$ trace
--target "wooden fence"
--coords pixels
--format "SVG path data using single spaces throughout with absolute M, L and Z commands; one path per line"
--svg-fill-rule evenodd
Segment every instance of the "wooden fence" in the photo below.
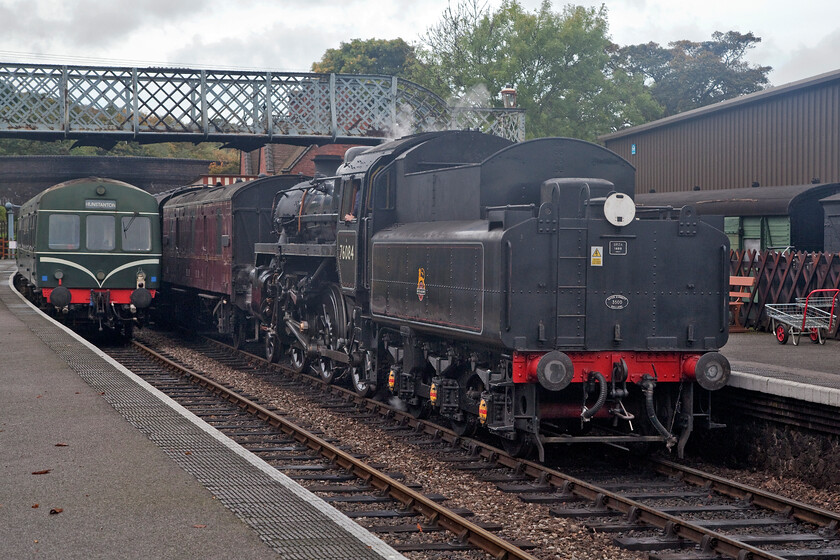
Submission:
M 840 253 L 779 252 L 773 251 L 741 251 L 730 251 L 730 274 L 738 276 L 753 276 L 758 279 L 751 300 L 743 304 L 741 311 L 741 319 L 744 326 L 764 329 L 768 327 L 769 321 L 764 309 L 765 304 L 782 303 L 793 303 L 798 297 L 806 297 L 811 290 L 840 288 Z

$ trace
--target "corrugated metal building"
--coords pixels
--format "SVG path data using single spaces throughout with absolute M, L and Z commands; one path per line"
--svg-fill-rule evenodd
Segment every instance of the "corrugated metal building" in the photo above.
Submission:
M 813 182 L 828 183 L 840 181 L 840 70 L 679 114 L 600 137 L 606 147 L 624 157 L 637 168 L 636 193 L 690 191 L 698 187 L 703 190 L 749 187 L 756 183 L 765 186 L 803 185 Z

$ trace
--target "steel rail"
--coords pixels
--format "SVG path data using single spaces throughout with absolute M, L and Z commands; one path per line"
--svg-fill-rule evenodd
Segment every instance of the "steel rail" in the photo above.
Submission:
M 485 457 L 552 486 L 565 493 L 581 497 L 603 508 L 625 514 L 629 522 L 640 522 L 661 529 L 667 534 L 687 539 L 700 545 L 703 549 L 740 559 L 765 560 L 785 560 L 781 557 L 767 552 L 715 531 L 703 527 L 686 520 L 660 511 L 655 508 L 604 489 L 574 477 L 547 468 L 537 463 L 511 457 L 492 448 L 479 452 Z
M 747 501 L 753 505 L 792 517 L 803 522 L 837 531 L 840 526 L 840 514 L 836 513 L 781 496 L 776 495 L 761 489 L 729 480 L 669 461 L 657 458 L 651 458 L 650 462 L 655 466 L 658 472 L 668 476 L 676 476 L 688 483 L 712 489 L 720 493 L 736 499 Z
M 133 345 L 162 363 L 180 372 L 194 382 L 244 409 L 292 437 L 298 442 L 319 453 L 342 468 L 358 477 L 424 517 L 455 534 L 461 541 L 470 543 L 499 560 L 537 560 L 532 555 L 433 501 L 422 494 L 395 480 L 314 434 L 285 419 L 251 400 L 198 373 L 175 362 L 137 341 L 132 341 Z
M 452 431 L 429 422 L 417 419 L 406 412 L 400 411 L 384 403 L 361 397 L 349 390 L 333 385 L 326 385 L 316 378 L 289 370 L 278 364 L 270 365 L 293 373 L 299 378 L 365 406 L 368 411 L 381 413 L 396 417 L 402 422 L 427 434 L 434 435 L 451 444 L 460 444 L 475 455 L 476 460 L 483 459 L 511 469 L 553 487 L 562 492 L 586 499 L 606 509 L 625 514 L 629 521 L 643 523 L 663 530 L 666 534 L 681 537 L 700 545 L 703 549 L 738 559 L 765 560 L 785 560 L 778 556 L 678 517 L 660 511 L 655 508 L 628 498 L 531 461 L 512 457 L 502 450 L 479 441 L 460 437 Z M 270 364 L 259 356 L 241 351 L 215 339 L 207 339 L 214 344 L 245 355 L 261 364 Z M 799 504 L 805 509 L 809 506 Z

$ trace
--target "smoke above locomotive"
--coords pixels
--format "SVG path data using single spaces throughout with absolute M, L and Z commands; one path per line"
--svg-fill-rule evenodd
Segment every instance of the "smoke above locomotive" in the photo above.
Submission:
M 371 148 L 351 148 L 334 177 L 317 177 L 276 192 L 272 204 L 273 240 L 254 243 L 247 318 L 263 340 L 269 360 L 287 357 L 295 368 L 314 372 L 327 382 L 347 380 L 358 393 L 396 397 L 417 417 L 434 413 L 448 420 L 458 434 L 469 435 L 481 428 L 497 436 L 509 452 L 520 454 L 582 439 L 637 445 L 663 443 L 681 453 L 695 422 L 695 403 L 726 384 L 730 365 L 717 351 L 728 338 L 727 281 L 728 240 L 722 232 L 698 217 L 692 208 L 638 210 L 633 203 L 635 169 L 625 160 L 598 145 L 568 138 L 547 138 L 517 143 L 469 130 L 417 134 Z

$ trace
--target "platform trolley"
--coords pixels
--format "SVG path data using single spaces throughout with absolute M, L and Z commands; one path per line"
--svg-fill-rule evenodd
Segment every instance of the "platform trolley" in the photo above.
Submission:
M 772 331 L 780 344 L 786 344 L 788 339 L 792 339 L 793 344 L 798 345 L 800 335 L 807 333 L 813 343 L 824 344 L 837 319 L 835 314 L 838 297 L 840 289 L 819 289 L 811 291 L 806 298 L 796 298 L 795 303 L 771 304 L 766 304 L 765 309 L 771 321 Z

